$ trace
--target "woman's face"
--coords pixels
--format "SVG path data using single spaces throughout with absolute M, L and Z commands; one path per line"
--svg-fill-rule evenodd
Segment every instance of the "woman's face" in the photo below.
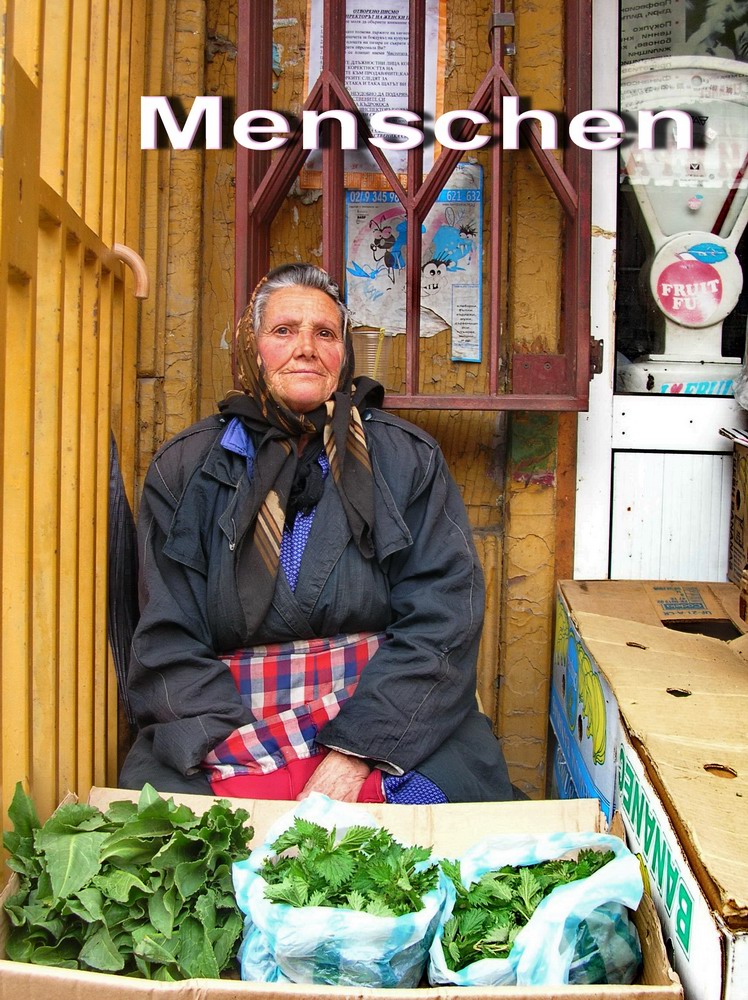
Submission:
M 341 315 L 334 301 L 322 290 L 298 286 L 275 290 L 267 300 L 257 340 L 259 359 L 266 383 L 274 398 L 292 412 L 302 414 L 310 412 L 329 399 L 337 387 L 345 353 Z

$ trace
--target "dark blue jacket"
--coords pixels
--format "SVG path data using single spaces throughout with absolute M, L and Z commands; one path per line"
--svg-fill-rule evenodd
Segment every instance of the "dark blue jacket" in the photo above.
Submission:
M 220 445 L 225 423 L 218 415 L 201 421 L 165 444 L 155 456 L 146 478 L 138 524 L 141 616 L 134 638 L 129 677 L 130 698 L 141 730 L 121 772 L 120 785 L 139 788 L 147 780 L 163 791 L 209 792 L 209 786 L 198 765 L 208 751 L 237 727 L 253 721 L 250 711 L 242 705 L 230 673 L 217 654 L 246 646 L 363 631 L 387 631 L 388 637 L 364 669 L 356 692 L 317 736 L 318 743 L 364 757 L 397 774 L 416 768 L 442 788 L 450 802 L 513 798 L 504 760 L 487 718 L 478 712 L 475 699 L 476 661 L 484 611 L 484 584 L 463 502 L 436 441 L 415 426 L 381 410 L 366 410 L 364 424 L 375 483 L 375 559 L 364 559 L 353 541 L 332 477 L 328 475 L 302 561 L 295 593 L 280 570 L 271 608 L 260 631 L 248 636 L 244 613 L 253 600 L 252 580 L 243 578 L 238 554 L 249 527 L 245 504 L 251 489 L 245 459 Z

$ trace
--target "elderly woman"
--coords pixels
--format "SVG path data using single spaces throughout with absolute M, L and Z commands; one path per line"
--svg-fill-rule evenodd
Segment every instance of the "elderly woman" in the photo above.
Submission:
M 220 413 L 190 427 L 160 448 L 146 478 L 139 519 L 141 617 L 134 638 L 128 688 L 140 729 L 122 770 L 121 785 L 140 788 L 147 780 L 161 790 L 291 799 L 317 791 L 347 801 L 431 802 L 509 799 L 514 797 L 500 748 L 475 700 L 475 667 L 484 607 L 483 581 L 463 503 L 436 442 L 417 427 L 381 410 L 383 388 L 369 378 L 354 378 L 349 316 L 336 284 L 318 267 L 292 264 L 273 270 L 258 286 L 237 328 L 237 354 L 242 388 L 220 403 Z

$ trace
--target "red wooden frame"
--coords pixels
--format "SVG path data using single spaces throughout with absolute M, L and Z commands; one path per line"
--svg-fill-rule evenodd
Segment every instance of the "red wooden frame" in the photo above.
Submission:
M 590 201 L 591 153 L 571 144 L 564 151 L 563 167 L 541 144 L 537 125 L 522 125 L 529 149 L 514 155 L 534 155 L 566 217 L 562 286 L 563 302 L 561 349 L 557 354 L 510 353 L 511 379 L 509 392 L 500 387 L 502 232 L 502 147 L 498 141 L 491 146 L 491 213 L 490 254 L 486 281 L 490 289 L 487 344 L 488 392 L 474 395 L 419 394 L 419 356 L 421 224 L 461 158 L 461 151 L 443 148 L 427 177 L 423 173 L 423 150 L 420 146 L 408 151 L 406 189 L 379 149 L 368 147 L 406 212 L 408 239 L 406 270 L 406 350 L 405 393 L 386 396 L 389 409 L 578 410 L 587 408 L 590 373 Z M 300 126 L 271 160 L 271 153 L 236 147 L 236 266 L 235 299 L 237 319 L 251 290 L 270 266 L 270 226 L 311 151 L 303 149 Z M 272 108 L 273 0 L 238 0 L 237 116 L 250 109 Z M 322 71 L 305 101 L 304 110 L 344 109 L 356 114 L 361 135 L 370 136 L 366 123 L 344 85 L 345 0 L 324 0 Z M 591 107 L 591 0 L 566 0 L 565 68 L 566 74 L 565 112 L 568 118 Z M 334 137 L 322 152 L 323 266 L 342 284 L 344 276 L 344 154 Z M 495 0 L 489 30 L 493 62 L 467 106 L 499 122 L 502 96 L 519 96 L 504 68 L 504 33 L 513 19 L 502 11 L 502 0 Z M 425 48 L 425 0 L 410 0 L 409 90 L 408 110 L 423 112 Z M 470 138 L 478 128 L 466 123 L 460 138 Z

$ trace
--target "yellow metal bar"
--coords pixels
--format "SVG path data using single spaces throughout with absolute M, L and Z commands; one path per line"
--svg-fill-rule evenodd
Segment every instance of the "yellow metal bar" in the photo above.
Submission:
M 100 277 L 98 311 L 99 320 L 96 399 L 97 415 L 95 442 L 96 459 L 94 501 L 94 564 L 99 571 L 94 574 L 94 603 L 93 658 L 94 680 L 93 759 L 94 765 L 93 778 L 94 784 L 105 785 L 107 778 L 107 730 L 117 728 L 116 716 L 109 718 L 107 692 L 110 681 L 106 627 L 107 615 L 108 522 L 110 429 L 110 380 L 112 353 L 112 296 L 114 280 L 110 272 L 103 272 Z
M 88 92 L 87 99 L 85 181 L 84 211 L 83 216 L 85 222 L 98 233 L 102 232 L 103 164 L 104 150 L 105 112 L 107 97 L 107 52 L 108 0 L 89 0 L 90 21 L 89 38 Z
M 97 457 L 98 383 L 98 319 L 100 268 L 98 260 L 84 258 L 82 296 L 80 390 L 80 491 L 78 503 L 79 545 L 79 572 L 77 582 L 79 596 L 77 657 L 78 661 L 78 761 L 76 791 L 85 796 L 93 782 L 94 681 L 95 575 L 88 567 L 96 567 L 95 538 L 95 490 Z
M 108 7 L 108 24 L 106 40 L 106 76 L 104 86 L 104 114 L 102 176 L 103 195 L 102 200 L 100 232 L 105 243 L 110 246 L 118 240 L 117 234 L 122 232 L 116 228 L 117 204 L 126 201 L 126 187 L 119 188 L 119 178 L 124 182 L 127 176 L 126 168 L 118 178 L 118 151 L 125 143 L 127 132 L 121 128 L 120 92 L 126 88 L 127 73 L 123 74 L 121 33 L 122 29 L 122 0 L 110 0 Z M 112 191 L 116 192 L 115 196 L 110 195 Z
M 68 141 L 66 156 L 67 182 L 65 192 L 66 198 L 72 209 L 79 217 L 84 218 L 87 141 L 88 83 L 89 49 L 90 7 L 88 0 L 74 0 L 71 30 L 69 70 L 69 105 L 67 129 Z
M 43 0 L 17 0 L 12 6 L 12 53 L 34 84 L 38 84 L 40 64 L 42 14 Z
M 6 331 L 13 331 L 4 342 L 4 369 L 8 377 L 4 380 L 2 452 L 2 552 L 0 561 L 3 625 L 0 641 L 2 672 L 2 786 L 9 799 L 17 779 L 31 780 L 31 740 L 32 736 L 30 638 L 31 624 L 29 616 L 31 585 L 30 549 L 31 545 L 31 459 L 28 448 L 31 437 L 31 412 L 33 301 L 31 281 L 10 280 L 7 291 Z
M 61 410 L 60 433 L 61 446 L 60 465 L 60 519 L 59 558 L 61 570 L 59 646 L 59 687 L 60 725 L 57 735 L 59 770 L 58 780 L 62 790 L 66 787 L 77 791 L 78 727 L 78 653 L 77 642 L 79 607 L 77 579 L 79 570 L 78 517 L 80 490 L 79 456 L 81 444 L 80 427 L 80 400 L 82 247 L 76 240 L 66 242 L 64 262 L 65 295 L 64 299 L 60 391 L 64 405 Z
M 62 195 L 65 185 L 65 179 L 68 109 L 68 80 L 69 76 L 71 7 L 69 3 L 49 2 L 45 7 L 44 41 L 42 70 L 42 114 L 40 175 L 58 194 Z
M 34 385 L 35 389 L 33 431 L 33 498 L 32 598 L 33 730 L 39 737 L 32 741 L 32 768 L 34 795 L 52 809 L 57 801 L 57 754 L 50 752 L 50 743 L 45 734 L 54 734 L 58 727 L 58 653 L 60 566 L 58 561 L 60 444 L 60 385 L 62 306 L 62 234 L 59 226 L 46 226 L 39 229 L 39 255 Z

